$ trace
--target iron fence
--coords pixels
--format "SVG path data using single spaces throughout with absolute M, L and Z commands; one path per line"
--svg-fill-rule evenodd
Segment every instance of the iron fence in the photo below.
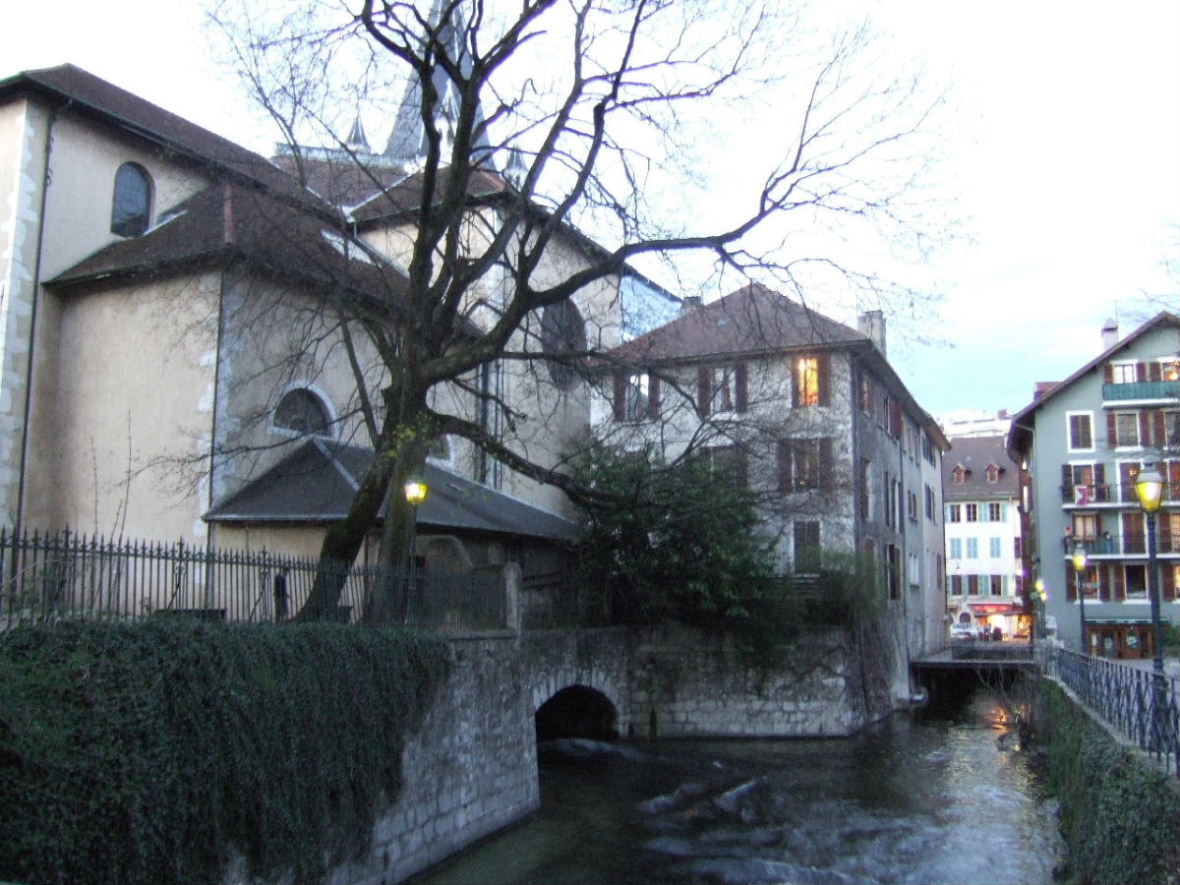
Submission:
M 1118 662 L 1052 647 L 1044 647 L 1041 664 L 1045 672 L 1065 685 L 1100 717 L 1160 763 L 1171 775 L 1180 775 L 1180 703 L 1176 677 L 1163 676 Z
M 83 536 L 68 532 L 15 534 L 0 527 L 0 631 L 18 625 L 67 619 L 124 620 L 165 616 L 184 616 L 234 622 L 287 621 L 311 612 L 312 589 L 322 564 L 317 560 L 258 551 L 215 550 L 181 543 L 169 544 Z M 506 626 L 505 587 L 499 573 L 437 573 L 396 570 L 389 576 L 393 592 L 405 594 L 407 624 L 424 629 L 465 630 L 495 629 Z M 342 564 L 322 566 L 340 592 L 329 603 L 315 606 L 316 619 L 355 623 L 362 621 L 382 574 L 374 567 Z

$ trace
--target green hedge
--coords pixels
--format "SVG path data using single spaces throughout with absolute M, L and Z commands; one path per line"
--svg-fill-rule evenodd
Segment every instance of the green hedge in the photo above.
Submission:
M 0 880 L 38 882 L 216 882 L 234 855 L 245 858 L 250 876 L 294 875 L 295 881 L 316 881 L 330 864 L 363 851 L 380 807 L 398 793 L 404 736 L 418 721 L 447 668 L 443 642 L 409 633 L 333 625 L 214 625 L 164 619 L 126 625 L 69 624 L 12 630 L 0 639 Z
M 1060 824 L 1070 852 L 1071 875 L 1074 881 L 1107 885 L 1180 882 L 1180 846 L 1177 839 L 1180 805 L 1175 783 L 1146 763 L 1132 750 L 1117 743 L 1072 701 L 1057 684 L 1042 679 L 1034 719 L 1034 740 L 1044 747 L 1048 790 L 1060 799 Z

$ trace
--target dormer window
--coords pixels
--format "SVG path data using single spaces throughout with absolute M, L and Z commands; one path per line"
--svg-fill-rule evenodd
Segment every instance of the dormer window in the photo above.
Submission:
M 956 465 L 952 470 L 952 481 L 954 485 L 964 485 L 969 471 L 961 465 Z
M 116 172 L 114 183 L 110 229 L 112 233 L 124 237 L 134 237 L 142 235 L 148 228 L 150 220 L 152 196 L 152 185 L 151 178 L 143 167 L 134 163 L 124 163 Z
M 997 465 L 993 464 L 989 464 L 986 470 L 986 479 L 989 484 L 993 484 L 998 483 L 1002 469 Z

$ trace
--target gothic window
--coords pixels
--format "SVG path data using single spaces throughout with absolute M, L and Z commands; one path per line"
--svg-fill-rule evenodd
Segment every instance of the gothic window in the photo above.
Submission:
M 117 170 L 114 182 L 110 228 L 111 232 L 124 237 L 133 237 L 141 235 L 147 230 L 150 219 L 152 192 L 151 179 L 144 168 L 134 163 L 125 163 Z
M 327 407 L 317 395 L 306 388 L 296 388 L 285 393 L 276 407 L 274 415 L 274 426 L 303 435 L 332 436 L 332 419 Z

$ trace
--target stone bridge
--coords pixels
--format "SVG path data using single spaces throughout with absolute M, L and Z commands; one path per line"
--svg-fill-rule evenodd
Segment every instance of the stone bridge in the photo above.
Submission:
M 397 800 L 374 828 L 371 853 L 363 860 L 336 868 L 330 880 L 337 882 L 398 882 L 441 861 L 491 833 L 522 820 L 539 808 L 537 740 L 559 737 L 609 738 L 838 736 L 853 733 L 893 708 L 889 698 L 870 690 L 858 656 L 851 654 L 842 630 L 801 637 L 786 664 L 773 672 L 755 665 L 721 638 L 679 628 L 605 628 L 540 631 L 510 631 L 451 637 L 451 674 L 436 696 L 421 728 L 408 740 L 403 753 L 404 786 Z

